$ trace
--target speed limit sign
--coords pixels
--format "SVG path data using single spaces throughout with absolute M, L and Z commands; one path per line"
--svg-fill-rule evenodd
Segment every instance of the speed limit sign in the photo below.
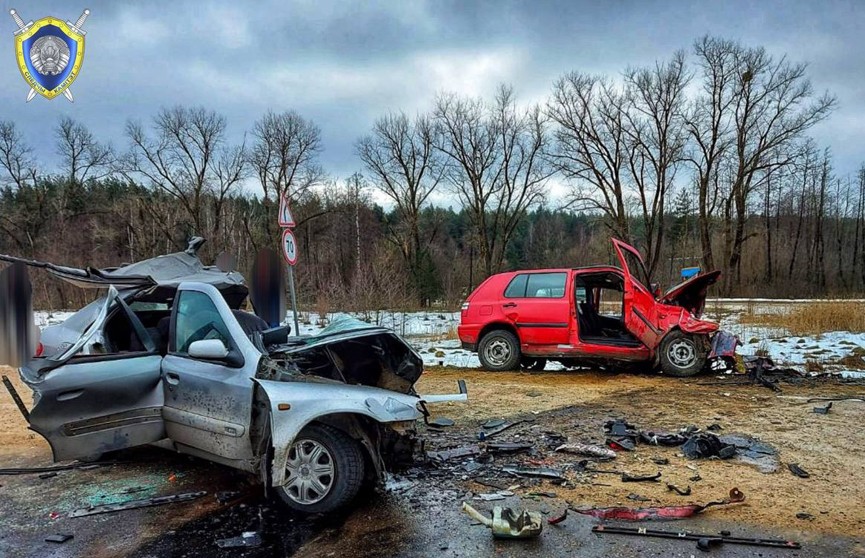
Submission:
M 298 253 L 296 239 L 291 229 L 284 229 L 282 236 L 282 243 L 281 241 L 283 255 L 286 261 L 289 265 L 293 266 L 297 263 Z

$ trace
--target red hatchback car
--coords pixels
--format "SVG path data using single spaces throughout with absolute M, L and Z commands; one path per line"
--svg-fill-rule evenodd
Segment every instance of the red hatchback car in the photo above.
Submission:
M 718 281 L 719 270 L 699 275 L 662 294 L 649 283 L 643 260 L 637 250 L 622 241 L 612 239 L 622 267 L 598 266 L 570 269 L 523 270 L 490 276 L 463 303 L 458 334 L 464 348 L 477 352 L 484 368 L 490 370 L 511 370 L 520 367 L 543 369 L 548 359 L 559 361 L 568 366 L 595 366 L 622 367 L 637 364 L 659 367 L 664 373 L 675 376 L 691 376 L 702 370 L 714 357 L 729 358 L 735 355 L 736 337 L 718 330 L 718 323 L 701 319 L 708 287 Z

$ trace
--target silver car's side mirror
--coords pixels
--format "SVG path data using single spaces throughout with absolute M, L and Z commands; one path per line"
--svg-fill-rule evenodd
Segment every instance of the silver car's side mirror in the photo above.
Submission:
M 209 339 L 196 341 L 190 344 L 188 350 L 189 357 L 213 360 L 218 360 L 223 359 L 228 356 L 229 350 L 221 340 L 217 339 Z

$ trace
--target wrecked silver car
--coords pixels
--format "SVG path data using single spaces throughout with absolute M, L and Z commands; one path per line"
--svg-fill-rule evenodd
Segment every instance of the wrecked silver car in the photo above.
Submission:
M 55 461 L 86 458 L 143 444 L 155 444 L 256 474 L 292 508 L 307 512 L 331 512 L 352 500 L 365 481 L 382 480 L 389 469 L 412 456 L 415 420 L 427 416 L 426 403 L 466 400 L 464 382 L 456 395 L 418 396 L 413 387 L 423 371 L 421 357 L 395 332 L 350 318 L 335 321 L 316 336 L 290 337 L 288 327 L 271 328 L 258 316 L 240 309 L 249 293 L 240 274 L 202 265 L 196 253 L 200 242 L 185 251 L 110 270 L 80 270 L 27 261 L 80 286 L 104 288 L 107 293 L 59 325 L 45 329 L 39 354 L 19 369 L 21 378 L 34 391 L 34 404 L 27 417 L 30 427 L 50 443 Z M 1 256 L 6 261 L 23 261 Z

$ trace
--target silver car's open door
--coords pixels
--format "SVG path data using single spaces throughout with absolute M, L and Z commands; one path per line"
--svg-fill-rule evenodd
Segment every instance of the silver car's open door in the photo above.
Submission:
M 160 375 L 162 358 L 143 326 L 112 286 L 108 295 L 94 322 L 84 331 L 78 342 L 52 359 L 33 359 L 20 369 L 21 378 L 35 392 L 34 405 L 29 415 L 30 428 L 44 437 L 51 445 L 55 461 L 87 457 L 157 441 L 166 436 L 162 418 L 163 394 Z M 100 354 L 84 354 L 79 351 L 95 335 L 110 337 L 105 330 L 108 325 L 125 320 L 131 334 L 139 337 L 141 350 L 112 351 L 110 343 L 105 342 L 105 352 Z

